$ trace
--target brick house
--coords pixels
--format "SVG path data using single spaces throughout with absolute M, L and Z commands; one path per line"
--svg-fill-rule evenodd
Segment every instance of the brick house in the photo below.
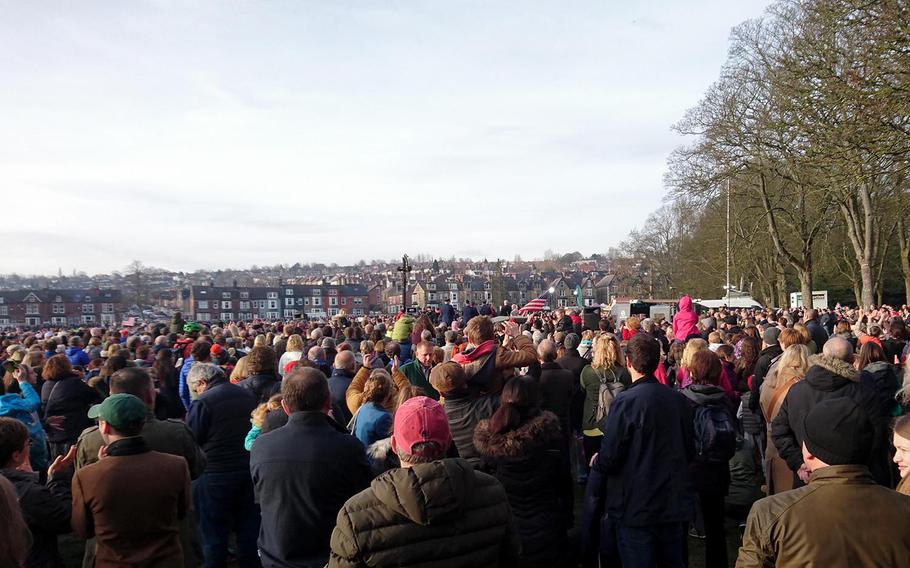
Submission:
M 56 326 L 88 326 L 103 325 L 110 326 L 119 324 L 123 316 L 122 296 L 120 290 L 110 289 L 42 289 L 32 290 L 0 291 L 0 326 L 26 325 L 31 326 L 51 325 Z
M 199 322 L 222 321 L 247 321 L 259 318 L 273 320 L 290 319 L 304 315 L 310 318 L 322 318 L 335 316 L 342 310 L 353 316 L 366 315 L 369 303 L 368 290 L 361 284 L 327 285 L 306 285 L 289 284 L 278 287 L 235 287 L 191 286 L 187 314 Z

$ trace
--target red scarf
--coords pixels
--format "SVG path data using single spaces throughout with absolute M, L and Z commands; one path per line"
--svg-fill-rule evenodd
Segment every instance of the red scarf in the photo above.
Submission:
M 455 354 L 451 359 L 462 366 L 478 360 L 485 356 L 489 355 L 493 351 L 496 344 L 495 340 L 488 340 L 483 342 L 473 349 Z

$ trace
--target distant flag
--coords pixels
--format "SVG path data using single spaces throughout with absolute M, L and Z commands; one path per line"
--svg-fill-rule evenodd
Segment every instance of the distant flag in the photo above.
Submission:
M 523 315 L 527 314 L 540 312 L 547 304 L 548 298 L 553 288 L 547 290 L 537 298 L 530 301 L 518 310 L 518 313 Z

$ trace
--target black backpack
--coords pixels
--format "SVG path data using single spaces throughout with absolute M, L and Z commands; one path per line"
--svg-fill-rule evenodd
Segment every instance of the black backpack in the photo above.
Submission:
M 729 411 L 720 404 L 708 404 L 696 406 L 694 414 L 695 441 L 698 460 L 706 463 L 717 464 L 726 464 L 735 455 L 737 430 Z

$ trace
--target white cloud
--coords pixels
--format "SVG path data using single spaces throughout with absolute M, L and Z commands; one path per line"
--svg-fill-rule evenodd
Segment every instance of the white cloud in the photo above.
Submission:
M 576 2 L 475 2 L 415 3 L 283 2 L 242 4 L 166 2 L 56 5 L 9 3 L 0 22 L 3 135 L 0 139 L 0 182 L 7 212 L 34 211 L 39 214 L 6 215 L 5 229 L 18 251 L 4 255 L 1 272 L 107 271 L 124 267 L 133 257 L 174 269 L 313 261 L 347 263 L 363 258 L 392 258 L 405 251 L 425 251 L 445 258 L 466 250 L 487 257 L 539 256 L 544 249 L 599 251 L 616 244 L 661 201 L 664 159 L 679 141 L 669 128 L 715 78 L 726 54 L 729 29 L 745 19 L 759 16 L 766 2 L 706 0 L 696 4 Z M 80 237 L 76 247 L 59 247 L 72 235 Z

